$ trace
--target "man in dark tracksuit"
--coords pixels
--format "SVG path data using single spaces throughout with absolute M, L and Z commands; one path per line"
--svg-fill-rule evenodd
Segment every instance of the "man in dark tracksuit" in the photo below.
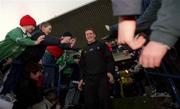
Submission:
M 105 44 L 95 40 L 96 35 L 93 29 L 87 29 L 85 32 L 85 34 L 88 44 L 86 48 L 82 51 L 82 53 L 80 61 L 80 66 L 81 78 L 78 89 L 82 90 L 83 81 L 85 84 L 84 90 L 85 96 L 85 108 L 88 109 L 111 109 L 111 105 L 108 87 L 108 77 L 110 83 L 113 83 L 114 81 L 112 74 L 114 71 L 114 61 L 112 55 L 109 51 Z

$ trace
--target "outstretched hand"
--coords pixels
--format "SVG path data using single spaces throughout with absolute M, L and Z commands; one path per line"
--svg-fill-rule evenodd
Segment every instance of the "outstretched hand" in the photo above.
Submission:
M 83 82 L 85 81 L 81 80 L 80 80 L 78 84 L 78 88 L 81 92 L 83 90 L 82 86 L 83 88 Z
M 146 41 L 147 40 L 143 37 L 145 36 L 134 37 L 136 27 L 136 23 L 135 19 L 126 19 L 128 20 L 124 19 L 120 19 L 119 21 L 118 32 L 118 43 L 121 44 L 126 44 L 134 50 L 138 49 L 142 47 Z
M 143 49 L 143 50 L 140 56 L 139 61 L 142 66 L 146 68 L 152 68 L 159 67 L 163 58 L 168 50 L 168 47 L 165 45 L 161 43 L 153 41 L 150 41 Z
M 45 37 L 45 35 L 40 35 L 42 36 L 39 36 L 37 40 L 35 42 L 36 45 L 40 44 L 44 39 Z

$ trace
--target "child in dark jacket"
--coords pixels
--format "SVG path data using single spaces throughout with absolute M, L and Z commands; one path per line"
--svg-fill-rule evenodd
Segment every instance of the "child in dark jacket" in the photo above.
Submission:
M 25 66 L 25 70 L 23 79 L 21 79 L 18 83 L 14 92 L 15 92 L 17 101 L 14 104 L 13 109 L 28 109 L 28 107 L 30 107 L 35 104 L 39 102 L 43 99 L 41 87 L 40 88 L 38 84 L 39 78 L 39 76 L 40 78 L 42 74 L 41 71 L 41 66 L 38 64 L 34 63 L 30 63 Z

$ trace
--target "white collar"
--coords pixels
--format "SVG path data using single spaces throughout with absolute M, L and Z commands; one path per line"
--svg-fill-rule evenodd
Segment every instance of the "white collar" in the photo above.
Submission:
M 20 26 L 21 30 L 22 28 L 23 33 L 27 35 L 29 37 L 31 37 L 31 34 L 27 32 L 26 31 L 23 27 Z
M 23 33 L 26 33 L 26 30 L 22 27 L 20 25 L 21 30 L 22 28 Z

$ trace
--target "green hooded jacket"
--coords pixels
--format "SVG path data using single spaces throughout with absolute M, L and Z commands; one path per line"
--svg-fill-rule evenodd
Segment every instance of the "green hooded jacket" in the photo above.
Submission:
M 20 55 L 24 50 L 25 50 L 26 46 L 30 46 L 35 45 L 35 41 L 31 40 L 29 36 L 25 34 L 21 28 L 19 27 L 16 28 L 7 33 L 6 38 L 5 36 L 5 40 L 1 41 L 0 44 L 0 61 L 7 58 L 11 58 L 13 59 Z

